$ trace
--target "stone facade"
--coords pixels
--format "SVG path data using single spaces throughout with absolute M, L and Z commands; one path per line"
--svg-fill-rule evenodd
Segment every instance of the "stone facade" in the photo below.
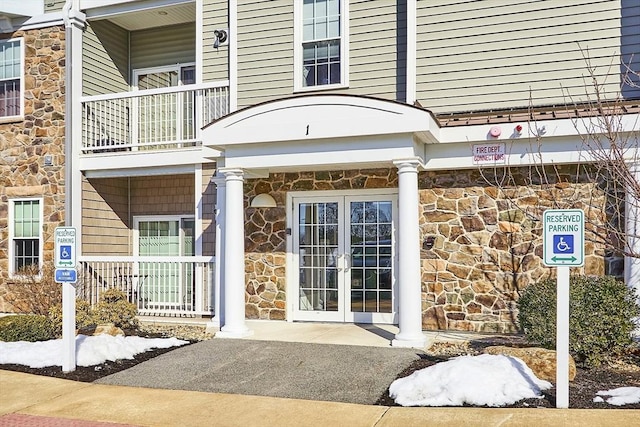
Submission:
M 9 199 L 23 197 L 42 197 L 44 202 L 43 213 L 44 261 L 53 260 L 53 232 L 56 227 L 64 224 L 64 156 L 65 124 L 64 120 L 65 92 L 64 82 L 65 78 L 65 31 L 62 25 L 48 28 L 19 31 L 9 34 L 2 34 L 2 38 L 23 38 L 25 56 L 24 61 L 24 72 L 25 86 L 23 119 L 8 121 L 0 118 L 0 312 L 9 309 L 3 306 L 2 287 L 7 282 L 9 262 L 8 257 L 9 238 L 8 219 Z M 52 166 L 44 165 L 45 156 L 50 156 Z
M 347 190 L 354 189 L 393 188 L 397 187 L 397 175 L 395 170 L 389 169 L 360 170 L 284 173 L 271 174 L 269 178 L 248 180 L 245 184 L 245 247 L 246 317 L 252 319 L 262 319 L 281 320 L 286 318 L 286 229 L 286 196 L 288 191 Z M 273 196 L 277 204 L 275 208 L 260 209 L 248 207 L 251 200 L 258 194 L 267 193 Z
M 541 185 L 524 185 L 532 181 L 530 168 L 508 169 L 484 175 L 477 170 L 421 173 L 419 180 L 421 213 L 420 223 L 423 245 L 421 252 L 422 276 L 423 328 L 428 330 L 447 329 L 486 332 L 515 332 L 517 316 L 516 302 L 521 291 L 529 284 L 553 276 L 556 269 L 543 266 L 542 211 L 548 208 L 584 208 L 586 219 L 585 267 L 573 269 L 572 274 L 601 275 L 605 273 L 604 247 L 594 243 L 592 232 L 606 221 L 604 210 L 606 199 L 604 193 L 585 175 L 577 173 L 575 167 L 564 170 L 564 176 L 571 177 L 574 183 L 560 182 Z M 509 185 L 502 184 L 504 173 L 509 174 Z
M 586 228 L 585 267 L 572 270 L 578 274 L 601 275 L 609 272 L 605 263 L 603 246 L 591 242 L 589 235 L 604 223 L 605 194 L 585 175 L 577 174 L 575 168 L 566 168 L 555 185 L 524 185 L 532 180 L 529 168 L 504 170 L 492 177 L 481 174 L 478 170 L 423 172 L 419 174 L 423 328 L 428 330 L 445 329 L 490 332 L 515 332 L 517 317 L 516 302 L 520 291 L 530 283 L 552 276 L 556 270 L 542 264 L 542 235 L 541 212 L 548 208 L 582 207 L 586 212 Z M 268 179 L 248 180 L 245 184 L 246 223 L 245 227 L 246 311 L 248 318 L 283 320 L 286 316 L 286 192 L 292 191 L 343 190 L 352 189 L 397 188 L 396 169 L 385 169 L 271 174 Z M 249 208 L 249 201 L 260 193 L 268 193 L 275 198 L 278 207 L 265 209 Z M 509 173 L 511 186 L 501 185 L 500 173 Z M 572 178 L 572 185 L 561 180 Z

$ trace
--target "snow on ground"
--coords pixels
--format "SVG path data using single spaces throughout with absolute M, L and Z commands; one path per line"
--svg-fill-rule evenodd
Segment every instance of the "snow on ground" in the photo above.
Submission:
M 640 387 L 621 387 L 619 388 L 596 392 L 597 396 L 592 400 L 595 402 L 605 402 L 617 406 L 621 406 L 627 404 L 640 403 Z M 604 400 L 602 396 L 611 396 L 605 399 Z
M 476 356 L 461 356 L 420 370 L 407 377 L 398 379 L 391 384 L 389 391 L 395 402 L 403 406 L 460 406 L 464 404 L 494 406 L 502 406 L 514 403 L 521 399 L 541 397 L 541 391 L 553 387 L 550 382 L 538 379 L 527 365 L 519 359 L 511 356 L 483 354 Z
M 105 334 L 95 336 L 77 335 L 76 340 L 76 366 L 91 366 L 101 364 L 108 360 L 113 361 L 120 359 L 131 359 L 137 354 L 156 348 L 167 348 L 187 344 L 187 342 L 176 338 L 145 338 L 134 336 L 113 336 Z M 13 342 L 0 342 L 0 364 L 17 364 L 24 365 L 34 368 L 41 368 L 49 366 L 62 366 L 63 354 L 63 344 L 62 339 L 39 342 L 27 342 L 23 341 Z

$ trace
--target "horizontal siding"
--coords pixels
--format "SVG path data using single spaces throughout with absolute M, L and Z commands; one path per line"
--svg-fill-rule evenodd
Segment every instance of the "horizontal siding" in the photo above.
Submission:
M 178 25 L 131 32 L 131 69 L 136 69 L 168 65 L 180 63 L 191 63 L 195 62 L 195 23 L 187 23 Z
M 238 104 L 239 108 L 252 105 L 272 99 L 284 97 L 293 94 L 293 3 L 288 0 L 259 1 L 255 0 L 238 0 Z
M 568 93 L 576 100 L 584 100 L 587 65 L 583 55 L 588 56 L 602 82 L 606 78 L 605 90 L 613 95 L 619 88 L 619 63 L 610 64 L 621 51 L 621 13 L 619 0 L 600 0 L 567 2 L 559 0 L 510 2 L 495 1 L 434 1 L 418 0 L 417 98 L 423 106 L 437 113 L 489 109 L 527 107 L 531 96 L 534 105 L 563 104 Z M 622 40 L 638 47 L 631 35 Z
M 128 197 L 128 184 L 126 178 L 114 178 L 110 179 L 103 179 L 83 180 L 82 215 L 82 254 L 87 255 L 118 255 L 123 256 L 132 255 L 130 248 L 130 241 Z
M 214 39 L 214 31 L 218 29 L 225 29 L 229 28 L 227 2 L 226 0 L 204 1 L 203 10 L 203 81 L 206 82 L 226 80 L 229 78 L 228 71 L 228 45 L 221 46 L 217 49 L 213 47 Z
M 404 69 L 406 54 L 406 14 L 402 13 L 398 16 L 396 2 L 370 1 L 351 1 L 349 8 L 349 62 L 349 94 L 368 95 L 393 100 L 403 100 L 405 92 L 404 78 Z M 402 76 L 397 72 L 402 71 Z
M 126 91 L 129 87 L 128 48 L 128 32 L 120 27 L 107 21 L 95 21 L 88 24 L 83 36 L 83 95 L 93 95 Z
M 283 0 L 265 1 L 241 0 L 238 5 L 239 32 L 238 37 L 238 102 L 241 107 L 293 94 L 293 75 L 295 66 L 293 62 L 294 34 L 293 2 Z M 368 95 L 395 100 L 404 97 L 405 19 L 404 11 L 400 16 L 400 41 L 398 41 L 398 19 L 396 1 L 350 1 L 349 12 L 349 88 L 330 92 Z

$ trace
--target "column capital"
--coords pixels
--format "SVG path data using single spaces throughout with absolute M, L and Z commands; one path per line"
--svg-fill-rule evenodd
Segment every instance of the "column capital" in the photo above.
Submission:
M 244 178 L 244 170 L 240 168 L 219 168 L 218 171 L 217 175 L 219 174 L 224 177 L 227 181 L 236 179 L 243 180 Z
M 421 166 L 422 163 L 419 158 L 415 157 L 414 158 L 410 158 L 393 160 L 393 164 L 397 167 L 400 173 L 405 172 L 417 172 L 418 167 Z
M 214 183 L 217 187 L 221 187 L 226 185 L 226 178 L 218 169 L 217 173 L 210 178 L 210 182 Z

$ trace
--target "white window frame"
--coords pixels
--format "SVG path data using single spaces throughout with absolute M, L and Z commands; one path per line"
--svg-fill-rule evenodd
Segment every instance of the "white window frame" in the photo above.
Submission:
M 349 86 L 349 53 L 348 49 L 349 45 L 349 2 L 346 0 L 340 0 L 340 28 L 341 34 L 340 39 L 341 83 L 335 84 L 308 86 L 303 86 L 303 51 L 302 47 L 303 43 L 303 0 L 294 0 L 294 92 L 304 92 L 345 88 Z
M 19 42 L 20 60 L 20 69 L 19 73 L 20 89 L 19 114 L 11 116 L 0 116 L 0 123 L 4 123 L 22 120 L 24 117 L 25 81 L 24 74 L 25 76 L 24 66 L 25 68 L 25 51 L 24 40 L 21 36 L 16 38 L 12 38 L 0 40 L 0 44 L 1 43 Z M 5 80 L 4 79 L 0 81 L 0 83 Z
M 193 67 L 195 71 L 196 63 L 194 62 L 189 62 L 187 63 L 180 63 L 169 65 L 134 69 L 132 72 L 132 89 L 136 91 L 138 90 L 138 77 L 143 74 L 149 74 L 165 72 L 177 71 L 178 75 L 178 86 L 183 86 L 182 79 L 181 80 L 182 75 L 181 72 L 183 68 Z M 196 79 L 197 82 L 197 76 Z
M 15 269 L 14 239 L 16 238 L 14 234 L 15 208 L 16 202 L 38 202 L 39 208 L 39 224 L 40 224 L 38 236 L 39 245 L 38 256 L 38 267 L 40 271 L 43 266 L 44 244 L 43 234 L 44 222 L 44 199 L 40 197 L 35 197 L 31 198 L 21 198 L 9 199 L 9 212 L 8 216 L 9 222 L 8 221 L 9 233 L 9 246 L 8 250 L 9 258 L 9 277 L 14 277 L 19 276 L 18 272 Z
M 195 216 L 187 214 L 188 215 L 156 215 L 134 216 L 133 221 L 134 226 L 133 233 L 133 255 L 137 257 L 140 256 L 139 249 L 139 222 L 158 221 L 177 221 L 179 226 L 179 247 L 181 255 L 185 252 L 184 243 L 184 231 L 182 227 L 182 220 L 191 220 L 195 221 Z

